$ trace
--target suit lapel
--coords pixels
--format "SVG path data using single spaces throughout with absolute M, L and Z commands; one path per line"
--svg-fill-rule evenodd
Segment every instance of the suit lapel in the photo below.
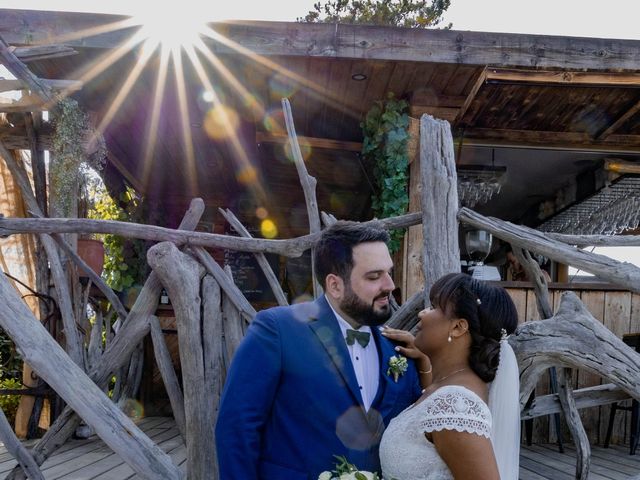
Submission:
M 327 353 L 353 396 L 359 405 L 363 402 L 358 386 L 357 380 L 346 345 L 336 318 L 324 296 L 315 301 L 319 307 L 319 316 L 308 324 L 324 347 Z
M 378 390 L 372 404 L 383 416 L 388 409 L 392 407 L 399 391 L 398 386 L 391 375 L 387 375 L 387 371 L 390 357 L 396 354 L 393 344 L 381 335 L 377 327 L 372 327 L 373 336 L 378 349 L 380 365 L 380 373 Z

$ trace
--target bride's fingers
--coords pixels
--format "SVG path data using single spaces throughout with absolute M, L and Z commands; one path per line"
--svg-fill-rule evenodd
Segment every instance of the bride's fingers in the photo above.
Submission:
M 420 357 L 422 355 L 418 350 L 413 347 L 411 347 L 396 346 L 395 351 L 409 358 L 415 359 Z
M 395 329 L 389 328 L 384 328 L 381 332 L 385 337 L 395 341 L 404 342 L 402 343 L 412 344 L 414 340 L 414 336 L 409 332 L 402 330 Z

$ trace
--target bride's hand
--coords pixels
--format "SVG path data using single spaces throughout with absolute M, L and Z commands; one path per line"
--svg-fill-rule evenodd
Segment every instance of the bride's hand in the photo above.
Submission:
M 396 350 L 403 355 L 421 362 L 428 361 L 428 357 L 417 348 L 414 343 L 415 339 L 414 335 L 408 331 L 396 329 L 388 327 L 383 327 L 381 330 L 382 335 L 393 341 L 401 344 L 396 347 Z

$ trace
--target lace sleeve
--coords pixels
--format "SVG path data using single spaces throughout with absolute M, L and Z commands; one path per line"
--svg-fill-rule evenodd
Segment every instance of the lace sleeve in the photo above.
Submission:
M 437 390 L 425 400 L 420 424 L 424 432 L 429 432 L 445 430 L 452 430 L 471 433 L 490 438 L 491 430 L 491 414 L 486 404 L 474 393 L 466 388 L 458 386 L 446 386 Z

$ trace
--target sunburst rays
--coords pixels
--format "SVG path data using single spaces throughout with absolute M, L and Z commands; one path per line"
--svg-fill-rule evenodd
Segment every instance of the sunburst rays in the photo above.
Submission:
M 235 178 L 251 192 L 259 210 L 264 209 L 268 196 L 258 172 L 239 135 L 239 113 L 233 108 L 234 102 L 220 96 L 221 87 L 215 82 L 223 82 L 234 95 L 245 110 L 252 112 L 254 122 L 273 121 L 273 112 L 266 109 L 262 101 L 269 102 L 250 90 L 216 53 L 218 46 L 243 58 L 256 69 L 276 79 L 272 89 L 282 86 L 285 97 L 301 88 L 310 97 L 348 115 L 357 116 L 358 107 L 343 104 L 335 95 L 302 74 L 287 69 L 271 59 L 258 54 L 219 33 L 209 26 L 195 24 L 193 18 L 185 29 L 177 28 L 173 18 L 166 24 L 156 18 L 152 23 L 136 17 L 78 31 L 52 40 L 57 41 L 82 40 L 93 35 L 106 34 L 124 29 L 130 29 L 132 34 L 124 36 L 121 44 L 73 75 L 86 84 L 97 77 L 134 50 L 139 51 L 137 60 L 109 100 L 97 128 L 98 133 L 106 132 L 126 102 L 139 102 L 135 95 L 145 89 L 134 88 L 150 62 L 158 67 L 150 100 L 148 122 L 142 142 L 143 161 L 138 170 L 144 189 L 150 187 L 167 88 L 168 75 L 172 69 L 175 80 L 178 111 L 177 119 L 184 158 L 183 170 L 189 195 L 196 195 L 199 191 L 199 177 L 192 128 L 201 125 L 213 141 L 224 141 L 229 145 L 235 164 Z M 193 85 L 187 83 L 187 69 L 194 72 L 207 95 L 212 108 L 202 113 L 190 103 Z M 284 134 L 283 125 L 275 125 L 273 133 Z M 204 118 L 193 118 L 201 113 Z

